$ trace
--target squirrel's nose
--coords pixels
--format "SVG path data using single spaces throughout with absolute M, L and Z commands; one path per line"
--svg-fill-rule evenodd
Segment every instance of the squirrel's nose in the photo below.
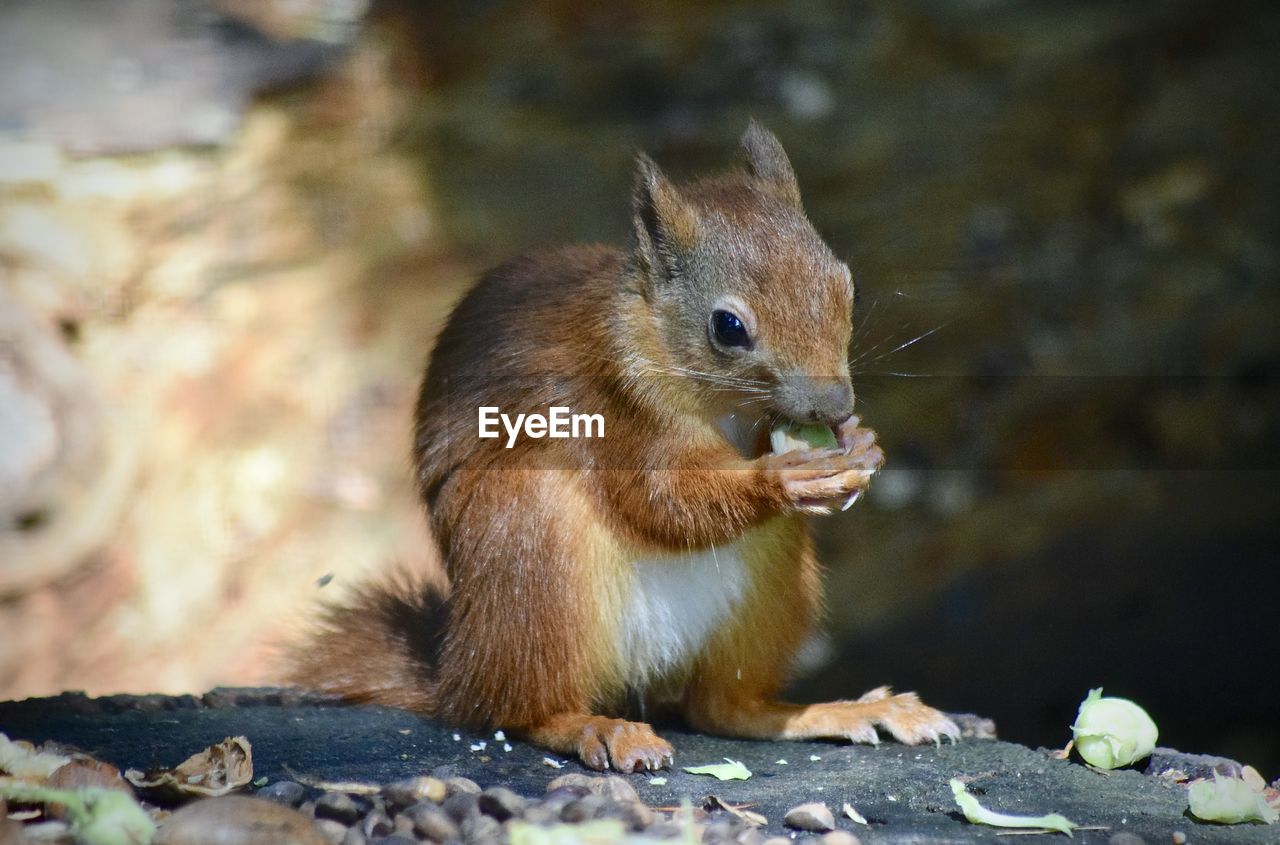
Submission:
M 854 397 L 852 387 L 847 378 L 818 378 L 806 375 L 797 374 L 781 382 L 778 397 L 778 409 L 790 418 L 799 422 L 820 422 L 834 427 L 848 418 L 853 412 Z
M 841 380 L 821 385 L 815 385 L 812 400 L 812 409 L 809 416 L 812 421 L 826 424 L 834 427 L 848 418 L 853 412 L 853 391 L 848 381 Z

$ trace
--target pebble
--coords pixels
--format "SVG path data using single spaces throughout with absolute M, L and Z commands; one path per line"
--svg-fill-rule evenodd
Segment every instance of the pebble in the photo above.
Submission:
M 540 802 L 540 806 L 553 809 L 557 812 L 570 802 L 591 793 L 586 787 L 569 785 L 564 785 L 548 792 Z
M 1146 841 L 1140 836 L 1128 831 L 1120 831 L 1111 835 L 1108 841 L 1108 845 L 1146 845 Z
M 522 821 L 541 826 L 550 826 L 560 821 L 560 807 L 550 807 L 539 804 L 535 804 L 526 808 L 522 817 Z
M 444 810 L 453 821 L 460 825 L 468 818 L 480 815 L 478 794 L 468 793 L 457 793 L 446 799 L 442 806 Z
M 861 845 L 861 840 L 855 835 L 847 831 L 837 829 L 827 833 L 822 837 L 823 845 Z
M 352 827 L 347 829 L 342 840 L 342 845 L 367 845 L 367 838 L 359 827 Z
M 621 820 L 632 832 L 642 832 L 651 826 L 655 820 L 655 814 L 651 809 L 640 801 L 621 801 L 608 803 L 596 813 L 596 818 L 615 818 Z
M 418 845 L 412 837 L 408 837 L 398 834 L 391 835 L 377 838 L 369 841 L 368 845 Z
M 639 796 L 633 786 L 626 780 L 615 775 L 596 779 L 590 788 L 593 793 L 609 800 L 635 802 L 640 800 Z
M 800 805 L 789 810 L 784 817 L 784 825 L 798 830 L 814 832 L 823 832 L 832 831 L 835 827 L 835 821 L 832 813 L 825 803 L 813 802 Z
M 482 790 L 480 786 L 474 781 L 468 778 L 459 776 L 449 777 L 445 782 L 447 796 L 453 796 L 459 794 L 465 794 L 478 795 Z
M 484 790 L 478 797 L 479 811 L 501 822 L 523 815 L 527 803 L 524 799 L 509 788 L 498 786 Z
M 1187 838 L 1185 833 L 1180 830 L 1175 830 L 1172 834 L 1171 838 L 1174 845 L 1185 845 Z
M 703 831 L 703 842 L 709 842 L 726 843 L 734 840 L 742 832 L 742 828 L 738 820 L 730 816 L 722 816 L 714 819 L 706 825 Z
M 548 783 L 546 789 L 548 793 L 564 787 L 576 787 L 591 791 L 596 782 L 603 780 L 601 777 L 589 776 L 577 773 L 569 773 L 555 778 Z
M 438 803 L 443 802 L 448 794 L 448 787 L 444 781 L 435 777 L 422 776 L 408 778 L 396 781 L 383 787 L 382 794 L 394 808 L 406 808 L 424 799 Z
M 388 835 L 395 832 L 395 827 L 390 817 L 382 810 L 374 810 L 365 816 L 358 829 L 368 837 L 379 837 Z
M 434 842 L 441 843 L 461 839 L 461 834 L 456 823 L 442 808 L 433 803 L 425 801 L 414 805 L 405 811 L 405 816 L 412 820 L 413 830 L 417 835 L 426 837 Z
M 684 841 L 685 828 L 682 825 L 672 821 L 659 821 L 650 827 L 647 833 L 647 838 L 654 839 L 672 839 L 679 838 Z M 783 840 L 780 845 L 791 845 L 790 840 Z M 693 840 L 697 841 L 698 837 L 696 835 Z
M 305 795 L 305 789 L 301 784 L 287 780 L 282 780 L 271 783 L 255 792 L 254 797 L 272 801 L 289 807 L 296 808 L 302 803 Z
M 331 845 L 343 845 L 347 833 L 349 828 L 341 823 L 331 819 L 319 819 L 314 822 L 315 829 L 319 831 L 323 838 L 319 841 L 331 843 Z
M 568 823 L 581 823 L 595 818 L 597 813 L 602 809 L 605 803 L 604 799 L 597 795 L 592 794 L 584 796 L 565 805 L 561 812 L 561 820 Z
M 793 845 L 792 840 L 786 837 L 775 836 L 767 838 L 764 842 L 764 845 Z
M 314 814 L 316 818 L 330 819 L 347 826 L 354 824 L 368 811 L 368 807 L 357 803 L 356 799 L 346 793 L 338 792 L 326 792 L 317 799 L 314 806 Z
M 496 820 L 490 816 L 477 814 L 463 820 L 459 827 L 464 841 L 468 843 L 475 843 L 485 840 L 496 840 L 500 838 L 502 833 L 502 825 Z
M 244 796 L 224 796 L 198 801 L 187 805 L 170 815 L 160 827 L 153 841 L 154 845 L 221 845 L 232 842 L 242 845 L 276 845 L 286 842 L 296 845 L 327 845 L 333 840 L 316 828 L 311 819 L 296 810 L 268 800 Z
M 643 814 L 637 808 L 645 806 L 637 801 L 605 801 L 604 805 L 597 810 L 594 818 L 616 818 L 630 830 L 638 833 L 653 824 L 653 811 L 646 807 L 647 812 Z M 645 823 L 645 817 L 648 817 L 648 823 Z
M 120 775 L 120 770 L 110 764 L 93 759 L 73 757 L 70 762 L 62 764 L 52 772 L 45 784 L 53 789 L 80 789 L 84 786 L 94 786 L 129 791 L 129 786 Z
M 737 838 L 738 845 L 763 845 L 766 841 L 766 836 L 757 828 L 753 827 L 749 827 L 740 833 Z

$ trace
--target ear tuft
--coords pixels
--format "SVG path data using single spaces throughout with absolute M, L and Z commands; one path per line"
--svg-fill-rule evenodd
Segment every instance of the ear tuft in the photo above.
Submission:
M 741 147 L 747 168 L 752 176 L 767 183 L 787 202 L 798 209 L 802 207 L 800 193 L 792 166 L 778 139 L 752 117 L 741 141 Z
M 698 235 L 698 218 L 693 208 L 652 160 L 642 152 L 637 155 L 637 176 L 634 194 L 633 211 L 638 256 L 651 272 L 672 278 L 679 273 L 683 257 L 693 247 Z

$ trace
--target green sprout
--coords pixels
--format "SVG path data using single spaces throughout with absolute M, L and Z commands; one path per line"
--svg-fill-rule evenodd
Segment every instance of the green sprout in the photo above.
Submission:
M 954 777 L 949 782 L 957 804 L 968 821 L 972 823 L 1009 828 L 1047 830 L 1057 831 L 1072 836 L 1072 831 L 1079 826 L 1059 814 L 1054 813 L 1040 816 L 1028 816 L 999 813 L 983 807 L 974 796 L 968 793 L 964 783 Z
M 1102 688 L 1092 689 L 1081 704 L 1072 728 L 1076 750 L 1086 762 L 1098 768 L 1107 770 L 1129 765 L 1148 756 L 1154 749 L 1158 734 L 1157 726 L 1143 708 L 1128 699 L 1102 696 Z
M 1226 823 L 1236 823 L 1258 821 L 1270 824 L 1280 820 L 1280 811 L 1268 804 L 1263 794 L 1250 787 L 1243 779 L 1224 777 L 1215 771 L 1213 781 L 1203 780 L 1193 783 L 1189 789 L 1189 810 L 1196 817 L 1204 820 Z

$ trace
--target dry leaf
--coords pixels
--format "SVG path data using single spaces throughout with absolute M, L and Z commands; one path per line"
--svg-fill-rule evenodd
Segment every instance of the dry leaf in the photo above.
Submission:
M 765 827 L 768 823 L 768 819 L 763 815 L 748 809 L 751 805 L 747 804 L 735 805 L 725 801 L 716 795 L 707 795 L 703 803 L 704 809 L 710 812 L 718 810 L 723 810 L 753 827 Z
M 151 797 L 160 800 L 176 801 L 194 797 L 214 797 L 224 795 L 247 786 L 253 779 L 251 743 L 243 736 L 228 738 L 190 757 L 173 769 L 159 769 L 142 772 L 135 770 L 127 770 L 124 777 L 138 789 L 143 790 Z

